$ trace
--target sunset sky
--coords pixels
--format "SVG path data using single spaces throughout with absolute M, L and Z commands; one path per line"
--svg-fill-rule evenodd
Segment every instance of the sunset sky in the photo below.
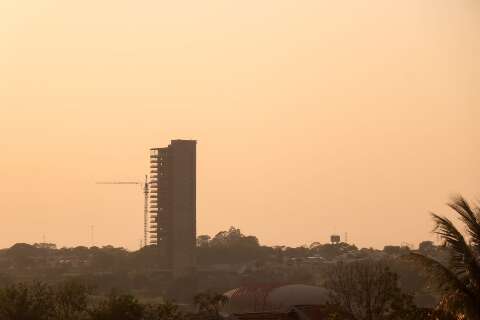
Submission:
M 270 245 L 297 245 L 328 241 L 330 233 L 349 234 L 349 241 L 364 247 L 434 240 L 429 212 L 449 213 L 444 204 L 455 192 L 480 201 L 480 2 L 476 0 L 306 0 L 298 1 L 266 0 L 226 1 L 92 0 L 76 1 L 54 0 L 2 0 L 0 4 L 0 247 L 8 247 L 17 242 L 53 242 L 60 246 L 90 245 L 90 226 L 94 224 L 94 243 L 138 249 L 143 230 L 143 197 L 139 186 L 96 186 L 98 180 L 141 180 L 148 169 L 148 148 L 167 145 L 172 138 L 198 139 L 197 233 L 211 235 L 232 225 Z

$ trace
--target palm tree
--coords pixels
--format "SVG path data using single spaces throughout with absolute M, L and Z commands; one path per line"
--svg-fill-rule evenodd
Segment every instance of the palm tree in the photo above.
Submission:
M 443 297 L 440 303 L 439 308 L 455 315 L 459 318 L 462 316 L 469 320 L 480 320 L 480 207 L 476 206 L 472 207 L 463 197 L 457 195 L 448 206 L 453 209 L 464 226 L 465 226 L 466 236 L 463 235 L 450 219 L 436 214 L 431 214 L 436 225 L 434 231 L 438 235 L 442 238 L 445 247 L 449 249 L 450 255 L 450 261 L 449 265 L 445 265 L 434 259 L 417 253 L 411 253 L 409 257 L 421 263 L 443 293 Z

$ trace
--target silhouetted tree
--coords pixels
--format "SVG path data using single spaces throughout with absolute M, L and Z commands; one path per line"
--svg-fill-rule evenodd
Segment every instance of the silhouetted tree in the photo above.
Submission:
M 207 265 L 210 264 L 228 264 L 243 263 L 253 261 L 257 259 L 261 259 L 266 257 L 274 252 L 272 248 L 260 246 L 258 239 L 254 236 L 248 236 L 241 233 L 240 229 L 232 227 L 227 231 L 222 231 L 218 233 L 211 239 L 207 241 L 207 236 L 202 236 L 196 240 L 198 244 L 197 251 L 197 260 L 199 264 Z
M 91 320 L 140 320 L 144 317 L 145 307 L 141 304 L 140 304 L 136 298 L 130 295 L 123 295 L 111 294 L 107 299 L 102 301 L 96 306 L 91 310 L 90 314 Z
M 254 236 L 246 236 L 241 233 L 240 229 L 234 227 L 230 227 L 229 231 L 221 231 L 213 238 L 209 241 L 209 245 L 215 247 L 220 247 L 224 246 L 231 247 L 235 246 L 250 247 L 258 247 L 259 245 L 258 239 Z
M 162 267 L 162 263 L 166 260 L 162 256 L 162 252 L 155 246 L 146 246 L 135 252 L 130 253 L 130 264 L 136 267 L 145 268 L 149 268 Z
M 480 314 L 480 208 L 477 206 L 473 207 L 463 198 L 459 196 L 447 205 L 453 209 L 464 226 L 468 237 L 464 237 L 463 235 L 450 219 L 436 214 L 431 214 L 434 220 L 436 225 L 434 232 L 440 236 L 444 242 L 444 246 L 450 250 L 450 262 L 447 266 L 432 258 L 416 253 L 410 253 L 409 258 L 419 262 L 425 267 L 432 280 L 437 284 L 443 295 L 439 308 L 447 311 L 459 316 L 464 314 L 468 320 L 480 320 Z
M 55 307 L 54 296 L 51 288 L 44 284 L 37 282 L 30 285 L 23 283 L 8 286 L 0 290 L 0 319 L 5 320 L 45 320 L 49 319 L 55 315 L 54 305 Z
M 352 245 L 343 242 L 336 244 L 317 244 L 313 243 L 310 247 L 309 255 L 315 255 L 320 256 L 327 259 L 332 259 L 341 255 L 342 254 L 347 253 L 354 252 L 358 250 L 356 246 Z
M 183 319 L 183 315 L 178 306 L 174 303 L 170 301 L 163 302 L 165 303 L 154 305 L 148 305 L 146 309 L 145 316 L 145 320 L 179 320 Z
M 416 319 L 416 309 L 412 301 L 412 297 L 404 294 L 400 291 L 397 281 L 397 275 L 390 271 L 387 265 L 383 262 L 370 260 L 364 260 L 347 264 L 343 263 L 336 264 L 329 272 L 325 287 L 331 290 L 330 300 L 330 304 L 342 311 L 342 314 L 348 314 L 350 319 L 359 320 L 374 320 L 393 319 L 397 320 Z
M 196 305 L 199 312 L 216 317 L 217 319 L 221 319 L 220 312 L 221 308 L 228 302 L 228 297 L 222 294 L 211 292 L 198 293 L 194 298 L 194 304 Z
M 88 302 L 89 296 L 92 292 L 92 288 L 76 281 L 68 281 L 58 285 L 55 289 L 54 296 L 54 320 L 76 320 L 85 319 L 88 313 Z
M 35 258 L 41 255 L 42 250 L 33 246 L 29 244 L 23 243 L 17 243 L 10 248 L 6 253 L 7 257 L 11 259 L 14 264 L 16 268 L 24 268 L 33 267 L 34 265 Z

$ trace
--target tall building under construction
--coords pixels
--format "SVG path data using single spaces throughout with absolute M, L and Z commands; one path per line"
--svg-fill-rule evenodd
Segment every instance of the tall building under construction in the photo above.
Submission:
M 149 212 L 150 216 L 150 244 L 158 247 L 166 268 L 171 269 L 176 277 L 191 273 L 195 267 L 196 223 L 196 140 L 172 140 L 168 147 L 150 149 L 150 165 L 151 171 L 149 184 L 150 190 Z

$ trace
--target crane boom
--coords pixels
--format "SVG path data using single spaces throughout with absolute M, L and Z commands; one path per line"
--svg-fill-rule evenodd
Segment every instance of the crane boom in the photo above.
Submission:
M 144 245 L 145 247 L 147 243 L 148 213 L 148 198 L 149 190 L 148 181 L 148 177 L 149 176 L 145 175 L 145 181 L 144 183 L 136 181 L 104 181 L 96 182 L 96 184 L 103 185 L 143 185 L 142 190 L 143 188 L 144 198 Z
M 112 181 L 110 182 L 96 182 L 96 184 L 132 184 L 139 185 L 143 183 L 138 182 L 119 181 Z

